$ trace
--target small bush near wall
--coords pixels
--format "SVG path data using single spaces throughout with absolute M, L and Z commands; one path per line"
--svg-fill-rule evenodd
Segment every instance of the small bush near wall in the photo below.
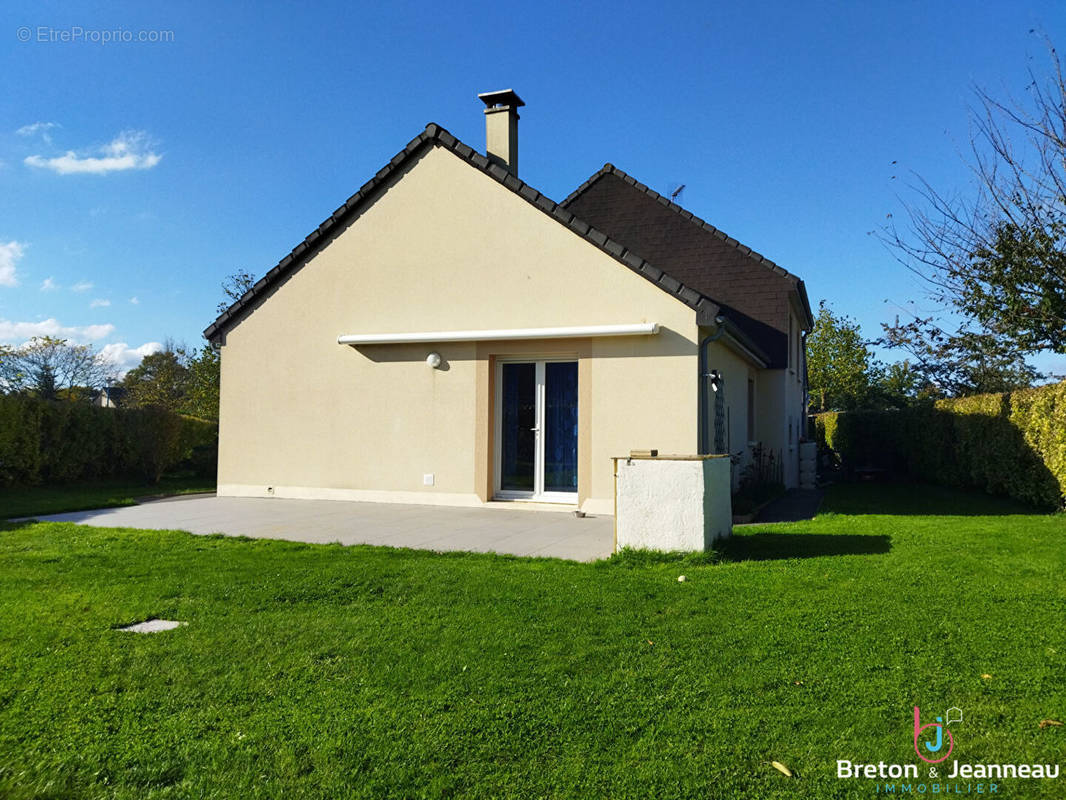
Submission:
M 906 473 L 923 480 L 981 489 L 990 493 L 1009 496 L 1043 508 L 1062 508 L 1066 494 L 1066 382 L 1031 389 L 948 400 L 897 411 L 830 412 L 814 416 L 814 433 L 820 447 L 835 454 L 847 469 L 877 468 Z
M 217 448 L 217 423 L 179 415 L 160 409 L 110 409 L 63 401 L 46 401 L 20 396 L 1 396 L 0 401 L 0 485 L 29 485 L 130 476 L 156 482 L 166 472 L 179 467 L 207 477 L 214 475 Z

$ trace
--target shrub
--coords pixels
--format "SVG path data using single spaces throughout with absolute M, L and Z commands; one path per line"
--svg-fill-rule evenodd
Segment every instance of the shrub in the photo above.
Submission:
M 214 475 L 217 454 L 217 423 L 179 415 L 162 409 L 108 409 L 66 401 L 50 401 L 22 396 L 0 396 L 0 485 L 55 483 L 116 477 L 136 477 L 155 482 L 166 472 L 179 466 L 206 477 Z

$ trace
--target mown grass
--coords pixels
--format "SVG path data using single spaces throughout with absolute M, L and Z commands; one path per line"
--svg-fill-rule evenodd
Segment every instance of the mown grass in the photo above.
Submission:
M 133 505 L 138 497 L 215 491 L 215 482 L 201 477 L 170 476 L 162 478 L 158 484 L 121 479 L 78 484 L 23 487 L 0 487 L 0 520 L 37 514 L 43 515 L 90 509 Z
M 1038 723 L 1066 717 L 1066 521 L 981 498 L 922 488 L 859 487 L 834 488 L 813 522 L 743 529 L 715 560 L 629 554 L 598 564 L 247 540 L 54 524 L 7 524 L 0 533 L 0 796 L 15 798 L 472 797 L 840 798 L 873 796 L 874 781 L 836 779 L 835 759 L 917 763 L 911 744 L 912 706 L 932 716 L 955 704 L 966 716 L 955 730 L 955 756 L 966 762 L 1058 762 L 1066 745 L 1065 729 Z M 1062 797 L 1066 779 L 1000 782 L 1000 793 L 1018 797 Z M 189 622 L 177 631 L 147 636 L 116 632 L 114 626 L 157 616 Z M 769 766 L 775 759 L 796 772 L 791 780 Z

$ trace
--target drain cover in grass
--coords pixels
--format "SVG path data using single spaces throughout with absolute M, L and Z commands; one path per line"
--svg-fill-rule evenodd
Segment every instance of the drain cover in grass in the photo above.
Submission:
M 155 633 L 174 629 L 187 623 L 178 621 L 153 618 L 142 622 L 119 628 L 120 631 L 139 633 Z

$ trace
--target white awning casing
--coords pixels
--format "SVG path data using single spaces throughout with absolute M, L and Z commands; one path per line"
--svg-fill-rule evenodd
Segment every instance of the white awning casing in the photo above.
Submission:
M 659 333 L 660 327 L 657 323 L 637 323 L 633 324 L 599 325 L 558 327 L 416 332 L 341 335 L 336 339 L 339 345 L 361 345 L 505 340 L 522 340 L 652 335 Z

